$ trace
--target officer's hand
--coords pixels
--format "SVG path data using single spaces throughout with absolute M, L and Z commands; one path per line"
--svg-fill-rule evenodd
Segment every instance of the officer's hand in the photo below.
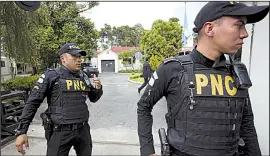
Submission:
M 24 143 L 26 145 L 24 146 L 28 149 L 29 149 L 28 138 L 29 137 L 25 134 L 24 134 L 17 136 L 16 140 L 16 144 L 15 142 L 17 149 L 17 151 L 23 154 L 24 156 L 25 152 L 23 148 Z
M 95 74 L 94 73 L 93 80 L 94 86 L 96 89 L 100 89 L 101 87 L 101 83 L 99 79 L 97 78 Z

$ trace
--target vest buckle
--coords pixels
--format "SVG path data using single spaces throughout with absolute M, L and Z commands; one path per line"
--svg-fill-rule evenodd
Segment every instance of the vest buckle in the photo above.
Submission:
M 195 104 L 194 96 L 193 91 L 195 88 L 195 86 L 193 82 L 191 80 L 188 86 L 190 90 L 190 97 L 189 95 L 190 101 L 190 110 L 193 110 L 193 107 Z

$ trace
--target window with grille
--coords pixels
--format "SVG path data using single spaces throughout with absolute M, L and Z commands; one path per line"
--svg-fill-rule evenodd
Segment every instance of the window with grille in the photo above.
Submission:
M 1 67 L 5 67 L 5 61 L 1 61 Z

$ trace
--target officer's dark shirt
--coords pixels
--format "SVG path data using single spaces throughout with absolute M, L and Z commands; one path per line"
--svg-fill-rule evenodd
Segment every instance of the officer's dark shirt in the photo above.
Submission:
M 18 130 L 22 132 L 22 134 L 26 134 L 29 126 L 33 119 L 37 110 L 42 102 L 43 102 L 44 98 L 48 96 L 51 96 L 51 90 L 52 86 L 55 82 L 55 81 L 58 76 L 58 74 L 53 70 L 48 70 L 44 75 L 43 82 L 41 81 L 36 82 L 30 96 L 29 97 L 26 103 L 19 121 L 19 126 Z M 92 90 L 88 95 L 89 99 L 91 102 L 95 102 L 99 100 L 103 93 L 102 87 L 102 85 L 100 89 L 96 89 L 92 86 L 91 85 L 91 90 Z M 63 66 L 59 68 L 61 68 L 61 72 L 65 77 L 72 78 L 80 78 L 80 76 L 78 72 L 73 72 L 66 68 L 66 67 Z
M 154 82 L 152 86 L 148 85 L 146 89 L 138 103 L 137 116 L 138 114 L 138 132 L 140 144 L 141 155 L 149 155 L 155 153 L 153 142 L 152 129 L 153 119 L 151 113 L 153 106 L 165 95 L 169 109 L 173 107 L 180 101 L 180 91 L 179 87 L 181 87 L 177 82 L 177 76 L 180 71 L 183 71 L 183 67 L 179 65 L 181 63 L 174 61 L 172 61 L 165 64 L 164 63 L 159 66 L 156 71 L 157 77 Z M 252 109 L 249 99 L 249 104 L 246 105 L 243 115 L 241 126 L 240 135 L 243 139 L 246 145 L 244 150 L 246 156 L 260 155 L 260 151 L 258 143 L 256 131 L 254 126 Z M 196 67 L 202 65 L 212 68 L 215 62 L 207 58 L 200 53 L 195 49 L 191 52 L 191 56 Z M 226 66 L 226 60 L 224 55 L 222 55 L 218 64 L 215 65 L 215 67 Z M 154 77 L 155 73 L 151 76 Z

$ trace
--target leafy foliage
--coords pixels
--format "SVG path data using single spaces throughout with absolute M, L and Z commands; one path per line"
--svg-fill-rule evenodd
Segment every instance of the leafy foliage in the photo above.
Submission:
M 156 69 L 161 63 L 165 58 L 163 56 L 157 55 L 151 55 L 149 62 L 151 69 Z
M 167 22 L 162 20 L 158 20 L 154 21 L 153 25 L 151 30 L 147 30 L 143 31 L 140 43 L 140 47 L 145 51 L 147 55 L 151 56 L 150 60 L 150 64 L 152 69 L 156 69 L 165 57 L 166 58 L 173 56 L 176 56 L 178 51 L 180 50 L 182 46 L 182 41 L 181 43 L 182 38 L 181 36 L 182 32 L 182 28 L 178 23 L 179 20 L 176 18 L 172 18 Z
M 136 79 L 142 77 L 143 77 L 142 73 L 135 73 L 137 74 L 133 74 L 128 77 L 131 79 Z
M 135 54 L 138 50 L 139 52 L 139 49 L 134 48 L 130 48 L 132 49 L 125 50 L 119 53 L 118 55 L 119 59 L 122 59 L 122 63 L 126 68 L 127 66 L 127 65 L 131 63 L 132 65 L 135 61 Z
M 132 27 L 126 25 L 118 27 L 112 27 L 108 24 L 105 24 L 104 26 L 99 33 L 99 35 L 101 38 L 103 49 L 106 49 L 110 47 L 108 46 L 120 46 L 124 47 L 126 46 L 131 47 L 135 46 L 135 47 L 139 46 L 139 42 L 141 38 L 141 34 L 144 29 L 141 24 L 139 24 L 139 23 Z
M 120 70 L 119 73 L 142 73 L 142 70 L 134 70 L 129 69 L 125 70 Z
M 56 63 L 58 63 L 58 58 L 57 54 L 60 46 L 67 42 L 75 42 L 81 48 L 87 51 L 87 59 L 91 59 L 94 52 L 97 47 L 96 41 L 98 37 L 98 31 L 94 29 L 94 24 L 90 19 L 86 19 L 78 14 L 92 8 L 100 3 L 96 2 L 88 2 L 84 4 L 78 4 L 75 2 L 51 2 L 45 1 L 41 2 L 41 6 L 36 12 L 27 12 L 20 9 L 12 2 L 4 2 L 0 3 L 1 10 L 1 21 L 3 24 L 2 28 L 3 32 L 3 48 L 6 56 L 14 58 L 17 63 L 27 63 L 31 64 L 34 70 L 33 74 L 39 73 L 52 66 Z
M 37 82 L 37 81 L 40 76 L 41 75 L 34 75 L 34 76 L 18 77 L 11 79 L 10 79 L 6 81 L 1 84 L 5 90 L 28 90 L 33 87 L 34 83 Z

